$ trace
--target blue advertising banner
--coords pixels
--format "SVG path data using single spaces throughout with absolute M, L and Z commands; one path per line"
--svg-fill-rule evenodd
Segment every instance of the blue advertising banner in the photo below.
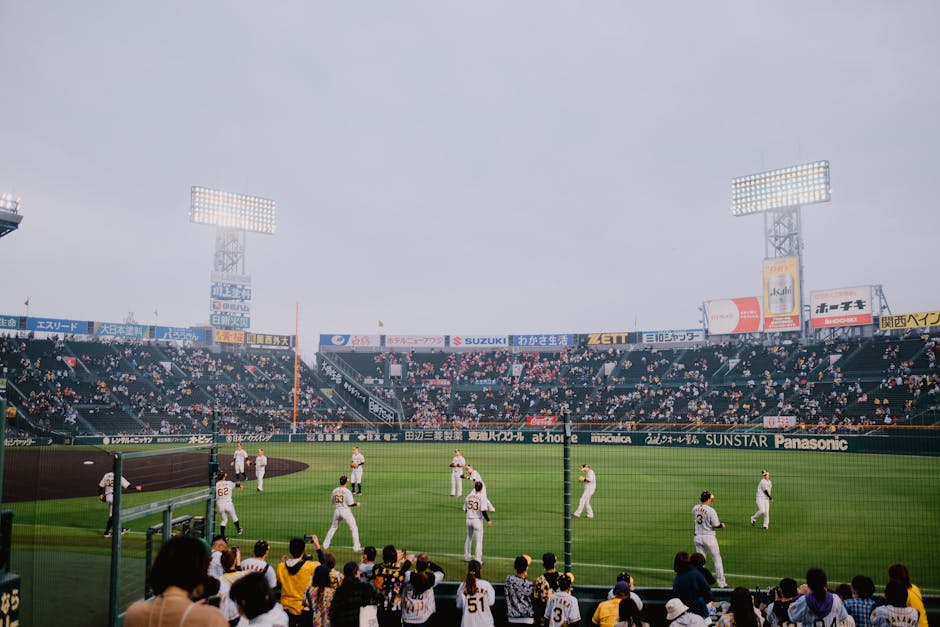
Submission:
M 37 332 L 89 335 L 89 325 L 87 321 L 70 320 L 64 319 L 40 318 L 29 317 L 26 321 L 26 330 Z
M 137 339 L 143 339 L 149 337 L 149 327 L 145 325 L 121 323 L 95 322 L 94 335 L 97 337 L 115 337 Z
M 0 330 L 19 330 L 19 317 L 15 316 L 0 315 Z
M 154 327 L 154 338 L 159 340 L 182 341 L 187 341 L 197 343 L 206 343 L 207 339 L 206 329 L 197 328 L 187 328 L 160 326 Z
M 526 347 L 571 347 L 575 345 L 575 334 L 525 334 L 511 336 L 513 346 Z

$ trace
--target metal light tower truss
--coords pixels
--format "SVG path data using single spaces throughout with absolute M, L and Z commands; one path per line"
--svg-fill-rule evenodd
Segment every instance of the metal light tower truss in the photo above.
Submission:
M 246 232 L 220 226 L 216 228 L 216 234 L 213 269 L 217 272 L 244 274 L 245 268 Z
M 805 294 L 803 287 L 803 251 L 801 217 L 801 205 L 828 202 L 831 197 L 829 161 L 818 161 L 736 178 L 732 180 L 732 215 L 739 216 L 764 213 L 765 260 L 797 256 L 799 265 L 799 290 L 801 300 Z M 800 304 L 801 320 L 805 322 L 802 304 Z

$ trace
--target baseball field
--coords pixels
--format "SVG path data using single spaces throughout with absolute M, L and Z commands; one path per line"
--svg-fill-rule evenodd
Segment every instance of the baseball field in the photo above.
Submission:
M 833 583 L 848 581 L 857 573 L 869 574 L 881 588 L 888 564 L 903 561 L 926 594 L 940 594 L 940 458 L 812 452 L 598 446 L 575 446 L 572 450 L 571 509 L 575 509 L 582 490 L 576 479 L 582 462 L 595 468 L 598 488 L 592 502 L 596 518 L 572 518 L 572 568 L 579 584 L 611 585 L 619 571 L 628 570 L 641 588 L 671 586 L 673 554 L 692 549 L 692 508 L 703 489 L 716 493 L 714 506 L 726 527 L 717 532 L 729 585 L 769 588 L 785 575 L 800 579 L 810 565 L 824 567 Z M 77 457 L 73 448 L 25 451 L 42 459 L 40 477 L 17 477 L 17 465 L 8 463 L 5 486 L 28 480 L 36 485 L 35 500 L 6 503 L 15 513 L 13 569 L 24 577 L 22 617 L 30 624 L 51 624 L 60 616 L 69 616 L 73 624 L 101 624 L 96 598 L 103 609 L 110 542 L 101 536 L 108 509 L 94 497 L 98 479 L 109 467 L 103 449 L 86 449 Z M 454 581 L 463 575 L 464 516 L 459 499 L 448 496 L 453 444 L 387 444 L 367 442 L 359 444 L 366 459 L 361 507 L 354 510 L 363 544 L 380 547 L 390 543 L 413 552 L 428 551 Z M 464 443 L 460 445 L 468 462 L 481 472 L 496 510 L 484 538 L 484 577 L 501 581 L 510 571 L 513 558 L 520 554 L 564 553 L 562 446 Z M 256 491 L 253 471 L 233 500 L 245 533 L 231 540 L 247 553 L 259 537 L 272 543 L 271 563 L 281 557 L 290 538 L 313 532 L 324 538 L 332 518 L 330 491 L 349 470 L 351 443 L 266 444 L 270 465 L 263 492 Z M 192 490 L 174 487 L 182 473 L 200 483 L 207 474 L 202 459 L 183 464 L 156 457 L 159 465 L 124 471 L 131 483 L 144 485 L 143 493 L 125 492 L 125 507 Z M 124 540 L 128 598 L 138 597 L 143 574 L 143 537 L 152 520 L 132 522 Z M 770 469 L 774 497 L 769 530 L 749 525 L 761 468 Z M 330 547 L 340 563 L 355 558 L 349 529 L 342 525 Z M 234 445 L 228 445 L 219 457 L 227 468 Z M 204 510 L 190 505 L 175 514 L 201 514 Z M 38 484 L 55 481 L 61 490 L 51 491 Z

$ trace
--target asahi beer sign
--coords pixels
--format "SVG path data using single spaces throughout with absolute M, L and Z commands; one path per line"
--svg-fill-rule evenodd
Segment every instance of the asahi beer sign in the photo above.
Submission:
M 801 325 L 801 314 L 800 307 L 801 301 L 799 289 L 799 261 L 797 257 L 784 257 L 763 260 L 764 311 L 764 332 L 800 330 Z

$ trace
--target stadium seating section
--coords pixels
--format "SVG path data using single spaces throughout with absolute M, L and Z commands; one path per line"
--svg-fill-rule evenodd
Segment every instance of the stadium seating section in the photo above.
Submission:
M 927 336 L 881 337 L 806 345 L 733 343 L 678 349 L 615 349 L 573 348 L 558 352 L 512 351 L 357 352 L 346 349 L 329 353 L 330 360 L 355 378 L 368 393 L 404 409 L 403 428 L 524 427 L 529 417 L 570 415 L 576 426 L 595 429 L 762 429 L 764 416 L 797 416 L 797 429 L 818 432 L 861 432 L 937 424 L 940 416 L 939 343 Z M 8 427 L 23 434 L 170 434 L 206 432 L 208 412 L 219 411 L 224 433 L 289 432 L 293 423 L 293 353 L 269 349 L 229 352 L 159 343 L 112 343 L 0 336 L 0 360 L 8 378 L 7 398 L 16 413 Z M 373 425 L 335 389 L 337 384 L 301 363 L 298 430 L 325 431 Z

